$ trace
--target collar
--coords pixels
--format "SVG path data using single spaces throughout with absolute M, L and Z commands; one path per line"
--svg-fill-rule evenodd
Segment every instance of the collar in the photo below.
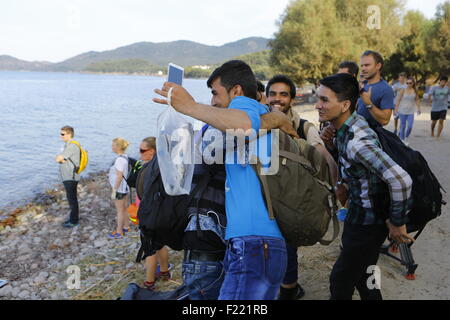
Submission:
M 336 136 L 338 140 L 341 140 L 347 133 L 350 127 L 356 122 L 357 118 L 357 114 L 355 111 L 344 123 L 341 127 L 337 132 Z
M 287 113 L 287 116 L 293 124 L 294 128 L 299 128 L 300 124 L 300 117 L 297 112 L 293 111 L 291 107 Z

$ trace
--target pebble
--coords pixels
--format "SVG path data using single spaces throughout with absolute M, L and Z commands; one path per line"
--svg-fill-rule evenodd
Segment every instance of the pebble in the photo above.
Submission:
M 24 290 L 22 291 L 18 294 L 18 298 L 23 299 L 29 299 L 30 297 L 30 292 L 28 290 Z
M 102 240 L 96 240 L 94 243 L 94 247 L 96 248 L 100 248 L 106 246 L 107 242 L 108 241 Z
M 8 297 L 12 294 L 13 290 L 13 287 L 11 285 L 7 285 L 2 288 L 0 288 L 0 297 Z
M 105 267 L 103 271 L 104 271 L 105 274 L 112 274 L 114 270 L 115 269 L 111 266 L 109 265 Z

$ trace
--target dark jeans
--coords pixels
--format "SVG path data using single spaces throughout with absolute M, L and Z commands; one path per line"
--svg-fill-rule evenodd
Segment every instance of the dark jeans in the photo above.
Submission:
M 362 300 L 382 300 L 381 291 L 375 288 L 371 290 L 368 285 L 368 279 L 370 284 L 375 282 L 368 278 L 373 277 L 373 273 L 368 272 L 369 266 L 376 266 L 379 255 L 379 250 L 388 235 L 388 228 L 384 225 L 371 225 L 367 226 L 345 223 L 342 238 L 342 243 L 343 247 L 339 257 L 333 268 L 330 278 L 331 300 L 351 300 L 356 287 Z
M 283 282 L 283 284 L 288 285 L 295 283 L 298 281 L 298 257 L 297 250 L 298 248 L 293 247 L 287 244 L 286 243 L 287 255 L 287 267 Z
M 65 188 L 68 202 L 71 210 L 70 215 L 70 222 L 73 224 L 77 224 L 79 221 L 79 209 L 77 195 L 77 188 L 78 182 L 76 181 L 64 181 L 63 184 Z
M 124 300 L 133 300 L 137 299 L 146 300 L 217 300 L 224 277 L 223 262 L 202 262 L 191 260 L 183 262 L 183 284 L 175 290 L 163 292 L 156 291 L 140 290 L 136 284 L 129 288 L 128 288 L 124 295 Z M 136 292 L 142 292 L 142 297 L 135 296 Z
M 230 239 L 224 263 L 225 271 L 225 278 L 221 288 L 219 300 L 275 300 L 278 294 L 280 286 L 286 271 L 287 258 L 285 241 L 282 239 L 257 236 Z

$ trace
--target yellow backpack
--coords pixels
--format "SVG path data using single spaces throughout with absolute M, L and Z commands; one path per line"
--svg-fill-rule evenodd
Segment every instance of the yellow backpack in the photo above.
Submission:
M 72 140 L 71 143 L 75 144 L 76 145 L 80 148 L 80 163 L 79 167 L 76 168 L 76 173 L 79 174 L 84 171 L 88 163 L 88 152 L 84 149 L 81 146 L 77 141 Z

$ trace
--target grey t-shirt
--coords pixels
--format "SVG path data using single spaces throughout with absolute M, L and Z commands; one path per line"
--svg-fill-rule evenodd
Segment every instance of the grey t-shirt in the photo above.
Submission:
M 80 175 L 75 172 L 75 165 L 77 168 L 80 164 L 80 148 L 73 143 L 68 142 L 64 145 L 64 149 L 61 154 L 67 161 L 61 164 L 59 169 L 60 177 L 62 181 L 80 181 Z
M 433 88 L 430 94 L 431 94 L 433 99 L 432 104 L 432 112 L 436 112 L 443 111 L 448 109 L 448 98 L 450 93 L 450 89 L 446 86 L 445 85 L 443 89 L 439 86 Z
M 400 91 L 407 88 L 406 82 L 405 84 L 401 84 L 400 82 L 396 82 L 392 87 L 394 91 L 395 102 L 397 105 L 400 94 Z

